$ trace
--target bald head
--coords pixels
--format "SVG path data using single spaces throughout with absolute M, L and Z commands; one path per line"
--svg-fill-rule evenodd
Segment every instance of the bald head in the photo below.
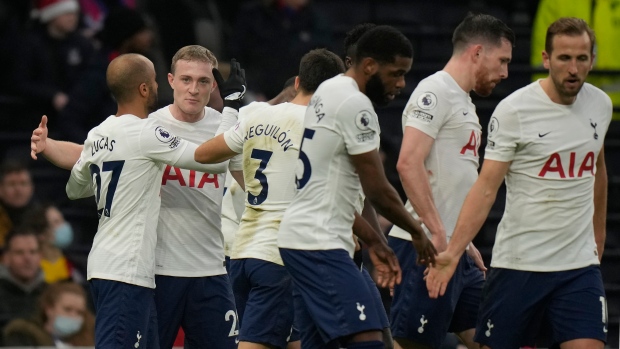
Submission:
M 148 58 L 138 54 L 123 54 L 111 61 L 107 69 L 106 76 L 107 84 L 112 94 L 118 103 L 121 104 L 130 102 L 140 94 L 141 85 L 145 84 L 147 89 L 152 89 L 155 81 L 155 72 L 153 64 Z

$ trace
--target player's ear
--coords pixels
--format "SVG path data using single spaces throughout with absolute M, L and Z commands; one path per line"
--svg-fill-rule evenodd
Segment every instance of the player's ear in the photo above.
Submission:
M 363 58 L 361 63 L 364 74 L 368 76 L 373 75 L 377 72 L 379 66 L 378 62 L 374 59 L 370 57 L 366 57 L 364 58 Z
M 550 59 L 550 55 L 545 51 L 542 51 L 543 65 L 543 66 L 545 69 L 549 69 L 550 65 L 549 63 Z
M 295 79 L 294 83 L 294 87 L 295 91 L 298 91 L 299 89 L 300 84 L 300 80 L 299 76 L 296 76 Z
M 141 83 L 139 86 L 139 91 L 141 96 L 144 97 L 148 97 L 149 91 L 149 89 L 146 83 Z
M 475 44 L 477 45 L 472 45 L 471 49 L 472 60 L 475 62 L 477 62 L 481 57 L 483 53 L 484 49 L 483 45 L 479 44 Z
M 174 91 L 173 83 L 174 81 L 174 75 L 172 73 L 168 73 L 167 76 L 167 77 L 169 84 Z

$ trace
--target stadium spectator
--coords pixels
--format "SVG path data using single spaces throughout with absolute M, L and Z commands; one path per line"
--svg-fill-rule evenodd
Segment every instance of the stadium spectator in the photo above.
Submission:
M 552 345 L 564 348 L 603 348 L 608 333 L 607 304 L 600 267 L 606 237 L 607 177 L 603 144 L 612 113 L 611 99 L 604 92 L 585 81 L 592 66 L 595 40 L 593 32 L 584 20 L 572 17 L 563 17 L 549 25 L 543 56 L 544 67 L 550 71 L 546 78 L 533 82 L 502 100 L 495 109 L 489 125 L 485 159 L 479 176 L 469 192 L 462 207 L 451 239 L 445 251 L 439 254 L 427 277 L 427 286 L 431 299 L 444 294 L 461 256 L 484 222 L 495 200 L 498 189 L 505 179 L 507 192 L 505 212 L 499 224 L 492 257 L 491 269 L 484 287 L 477 323 L 475 341 L 487 348 L 515 348 L 534 345 L 544 314 L 552 332 Z
M 7 237 L 6 248 L 3 258 L 3 263 L 0 267 L 0 328 L 2 328 L 10 321 L 17 318 L 24 318 L 32 315 L 35 309 L 38 298 L 46 284 L 40 266 L 40 251 L 37 234 L 31 230 L 15 230 Z
M 52 204 L 45 204 L 40 207 L 33 209 L 26 214 L 26 219 L 24 224 L 38 233 L 41 253 L 41 268 L 44 274 L 45 280 L 49 284 L 61 281 L 66 281 L 70 280 L 80 284 L 85 281 L 84 277 L 76 268 L 63 252 L 73 241 L 73 230 L 71 224 L 65 220 L 63 214 L 57 207 Z
M 243 7 L 238 14 L 233 36 L 229 41 L 230 56 L 239 60 L 247 70 L 247 79 L 251 90 L 263 95 L 260 100 L 268 100 L 276 96 L 281 90 L 282 84 L 291 76 L 296 74 L 301 57 L 310 50 L 319 47 L 327 47 L 330 43 L 331 32 L 324 18 L 315 12 L 310 0 L 271 0 L 267 1 L 255 1 Z
M 86 307 L 87 301 L 85 292 L 80 285 L 70 282 L 61 282 L 49 286 L 45 289 L 38 300 L 38 307 L 35 315 L 27 319 L 15 319 L 4 328 L 4 346 L 29 346 L 36 347 L 40 346 L 64 348 L 74 346 L 94 346 L 94 317 Z
M 106 16 L 104 28 L 98 35 L 101 42 L 101 46 L 94 56 L 86 70 L 69 95 L 69 102 L 59 115 L 57 124 L 60 138 L 79 143 L 83 143 L 89 130 L 98 124 L 108 116 L 116 113 L 116 104 L 106 84 L 106 70 L 111 60 L 124 53 L 133 53 L 146 54 L 151 50 L 153 43 L 153 33 L 140 13 L 135 10 L 121 7 L 114 10 Z M 50 118 L 50 124 L 56 121 Z
M 16 67 L 12 72 L 17 92 L 27 100 L 29 116 L 37 118 L 42 114 L 46 113 L 54 119 L 70 100 L 68 95 L 87 67 L 94 53 L 94 48 L 91 41 L 79 34 L 77 30 L 79 17 L 79 5 L 77 0 L 38 0 L 35 12 L 38 23 L 27 33 L 17 49 Z
M 13 229 L 17 228 L 22 222 L 26 212 L 33 207 L 33 203 L 34 185 L 28 168 L 22 163 L 12 160 L 8 160 L 0 166 L 0 248 L 4 247 L 6 235 Z

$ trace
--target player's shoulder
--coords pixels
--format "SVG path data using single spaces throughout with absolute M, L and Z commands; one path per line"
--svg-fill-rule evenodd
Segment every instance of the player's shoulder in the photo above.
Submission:
M 148 119 L 163 120 L 168 120 L 172 118 L 172 115 L 169 109 L 170 105 L 167 105 L 149 114 Z
M 238 118 L 239 120 L 243 120 L 247 118 L 257 112 L 264 109 L 272 106 L 272 105 L 266 102 L 264 102 L 254 101 L 245 106 L 241 107 L 239 111 Z
M 583 95 L 588 102 L 594 105 L 599 105 L 597 104 L 603 103 L 610 106 L 612 105 L 611 97 L 601 89 L 591 84 L 586 82 L 584 83 L 580 92 L 580 95 Z
M 507 109 L 516 110 L 522 107 L 526 106 L 530 106 L 535 103 L 535 101 L 539 100 L 544 97 L 545 93 L 540 84 L 539 80 L 530 83 L 518 89 L 500 101 L 497 106 L 495 110 L 503 110 Z

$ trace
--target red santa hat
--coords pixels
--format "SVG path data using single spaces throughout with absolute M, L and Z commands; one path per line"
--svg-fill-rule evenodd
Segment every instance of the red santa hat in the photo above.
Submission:
M 39 18 L 41 22 L 45 23 L 61 15 L 66 13 L 77 12 L 79 9 L 79 4 L 77 0 L 38 0 L 36 5 L 36 9 L 34 9 L 32 15 Z

